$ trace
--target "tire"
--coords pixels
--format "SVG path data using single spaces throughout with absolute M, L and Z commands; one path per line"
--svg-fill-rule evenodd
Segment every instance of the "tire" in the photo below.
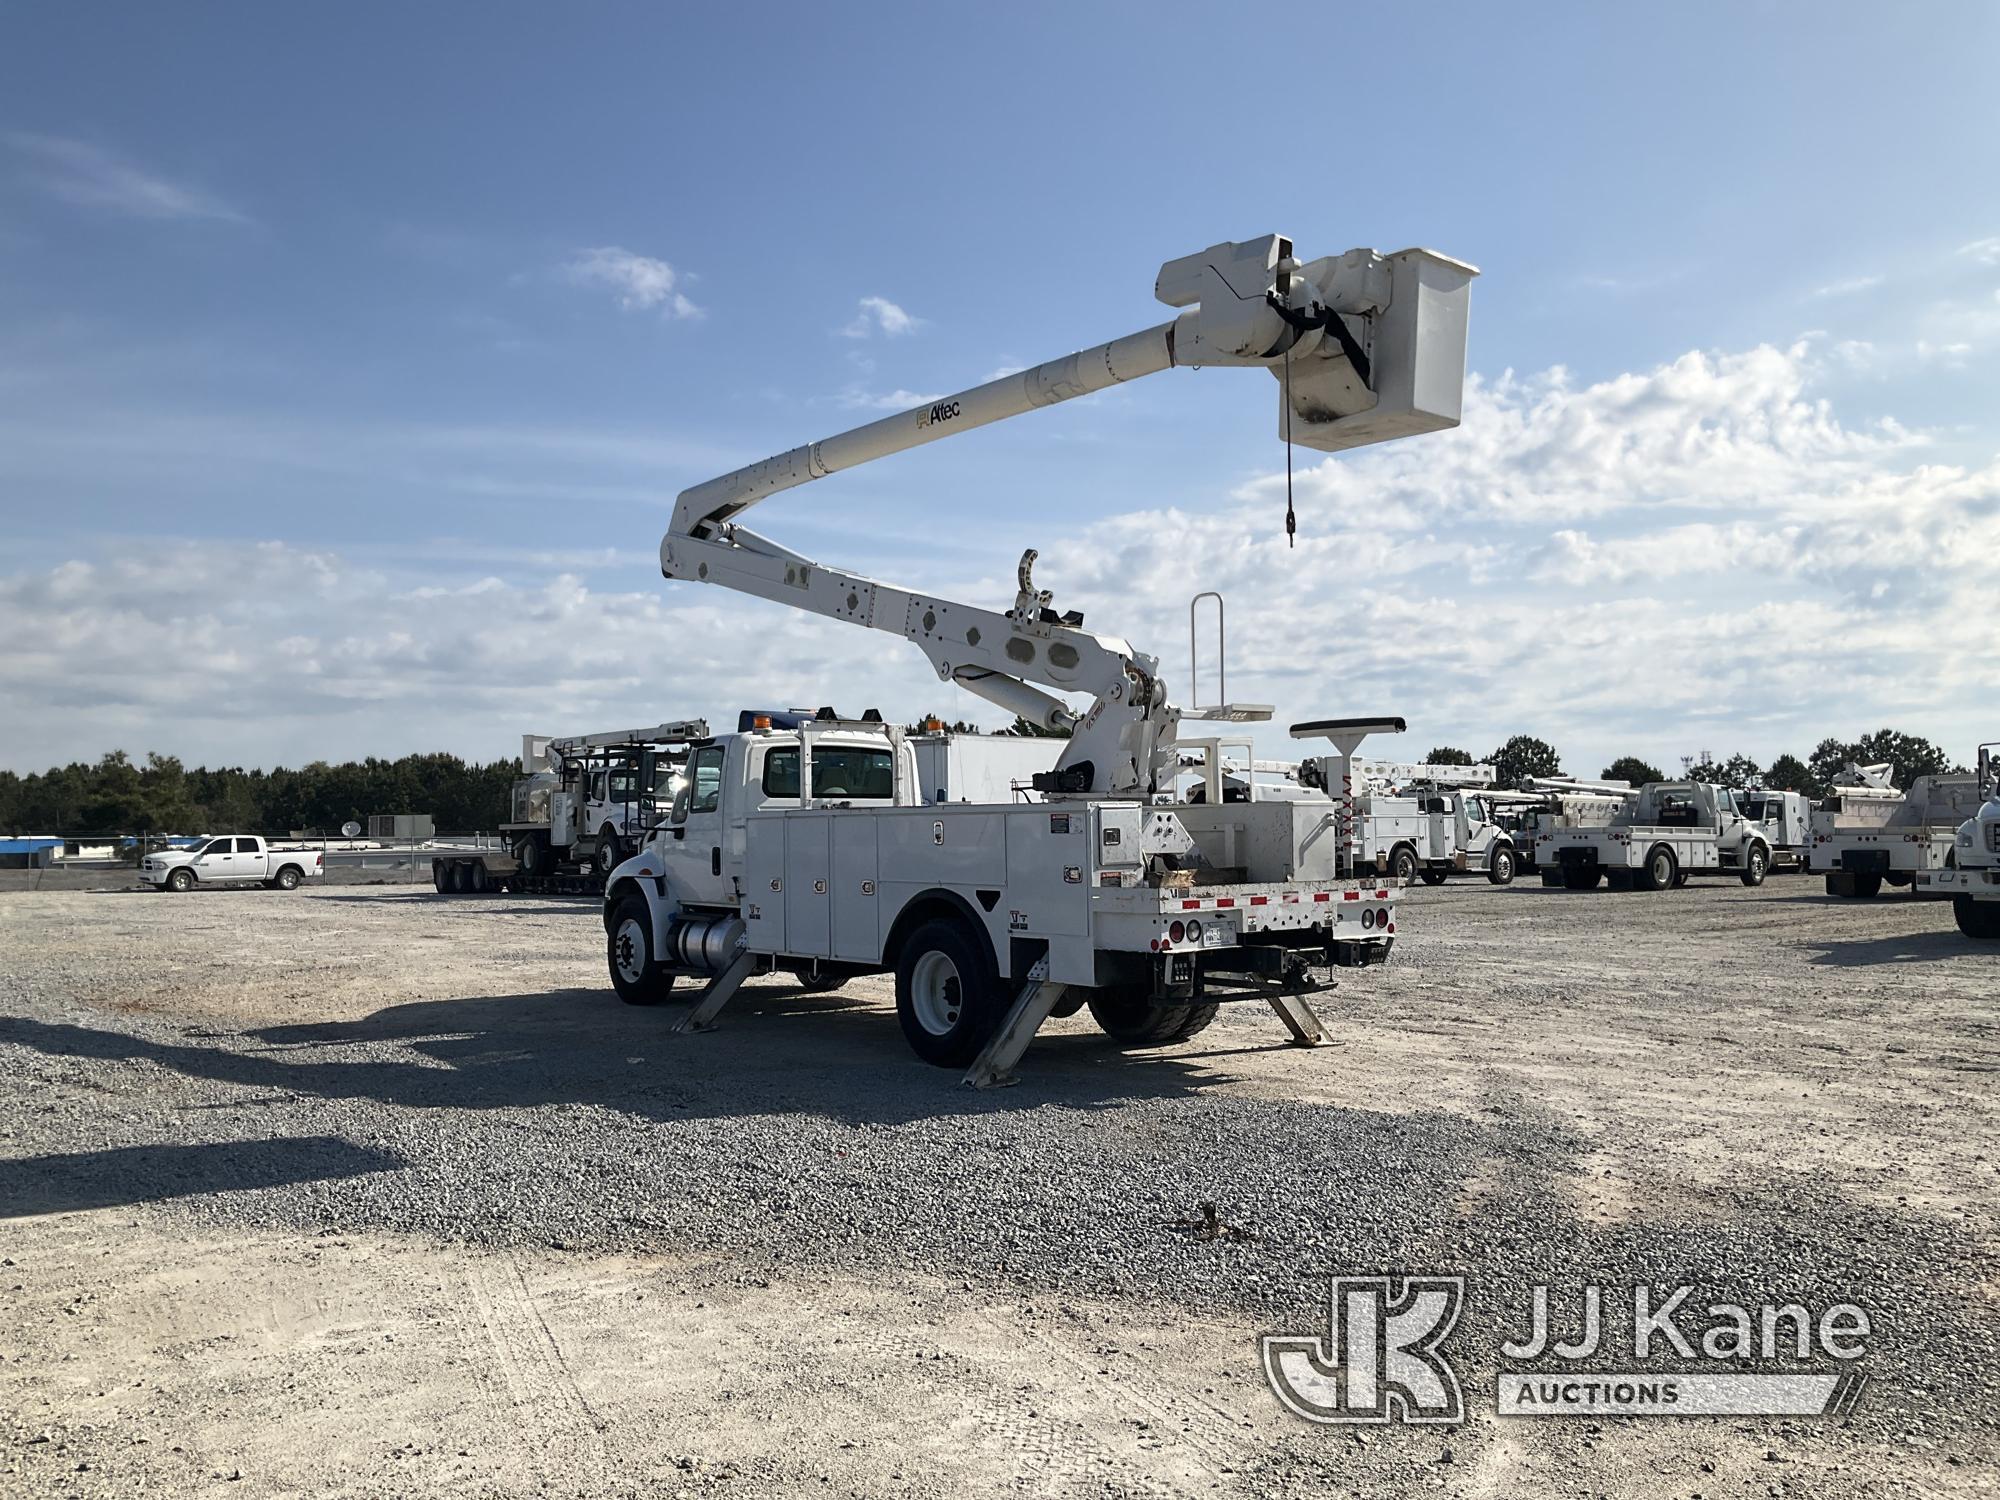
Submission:
M 1753 841 L 1745 854 L 1745 862 L 1739 877 L 1743 886 L 1755 888 L 1763 884 L 1769 871 L 1769 851 L 1761 842 Z
M 822 994 L 835 992 L 843 987 L 847 980 L 847 976 L 835 974 L 812 977 L 801 970 L 794 975 L 802 991 L 811 994 Z
M 1987 902 L 1976 900 L 1968 895 L 1958 894 L 1953 897 L 1954 920 L 1962 934 L 1975 940 L 1990 941 L 2000 940 L 2000 902 Z
M 1876 872 L 1856 873 L 1853 877 L 1853 893 L 1857 898 L 1871 899 L 1879 896 L 1883 881 L 1882 875 Z
M 1687 887 L 1691 879 L 1691 872 L 1684 870 L 1680 870 L 1675 874 L 1674 884 L 1675 889 Z
M 594 864 L 597 872 L 601 878 L 607 879 L 623 858 L 619 838 L 608 825 L 600 834 L 594 857 Z
M 1416 878 L 1418 870 L 1416 855 L 1411 847 L 1404 845 L 1395 848 L 1390 855 L 1389 866 L 1389 877 L 1400 884 L 1408 885 Z
M 185 894 L 193 889 L 196 882 L 193 872 L 183 867 L 170 872 L 166 881 L 166 886 L 176 893 Z
M 1635 874 L 1635 885 L 1640 889 L 1651 891 L 1663 891 L 1674 887 L 1679 871 L 1678 861 L 1670 848 L 1663 844 L 1654 846 L 1648 853 L 1644 863 Z
M 1170 1045 L 1190 1038 L 1210 1026 L 1219 1008 L 1219 1002 L 1200 1002 L 1189 1004 L 1154 1004 L 1143 992 L 1107 988 L 1091 992 L 1088 1003 L 1094 1020 L 1107 1035 L 1126 1046 L 1141 1047 Z
M 1487 877 L 1490 883 L 1497 886 L 1510 885 L 1515 877 L 1517 865 L 1515 854 L 1511 848 L 1502 846 L 1494 848 L 1489 856 L 1489 866 Z
M 651 913 L 643 896 L 627 895 L 614 910 L 606 935 L 607 965 L 614 989 L 621 1000 L 630 1005 L 656 1005 L 669 998 L 675 977 L 663 971 L 653 951 Z
M 1003 1017 L 1002 990 L 984 940 L 959 920 L 939 919 L 922 924 L 903 945 L 896 964 L 896 996 L 898 1020 L 913 1052 L 934 1066 L 960 1068 L 971 1064 Z
M 278 890 L 289 892 L 297 890 L 301 882 L 300 871 L 294 866 L 286 865 L 279 870 L 273 883 Z
M 1447 878 L 1447 871 L 1433 868 L 1426 868 L 1420 871 L 1420 877 L 1425 885 L 1434 887 L 1443 885 Z
M 450 867 L 442 860 L 433 859 L 433 877 L 435 892 L 440 895 L 448 895 L 451 891 Z
M 483 861 L 477 860 L 467 863 L 467 873 L 469 888 L 474 894 L 484 894 L 489 888 L 489 878 Z
M 520 841 L 515 856 L 522 875 L 533 877 L 546 873 L 547 851 L 538 838 L 531 834 Z
M 454 861 L 451 865 L 452 887 L 454 893 L 462 895 L 471 893 L 471 872 L 469 867 L 464 861 Z

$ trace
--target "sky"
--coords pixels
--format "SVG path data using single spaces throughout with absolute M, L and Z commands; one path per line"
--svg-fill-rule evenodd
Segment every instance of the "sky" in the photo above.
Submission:
M 1320 7 L 1272 18 L 1195 5 L 827 6 L 695 7 L 691 6 L 11 7 L 0 20 L 0 766 L 24 772 L 118 748 L 242 766 L 436 750 L 503 758 L 520 738 L 791 704 L 1003 721 L 987 704 L 938 683 L 913 646 L 658 573 L 657 547 L 678 490 L 732 467 L 1170 316 L 1150 296 L 1159 263 L 1220 241 L 1286 233 L 1304 257 L 1423 244 L 1477 265 L 1464 425 L 1335 457 L 1295 454 L 1299 545 L 1287 549 L 1275 383 L 1259 370 L 1174 371 L 829 478 L 761 506 L 756 528 L 823 562 L 984 607 L 1006 608 L 1024 547 L 1060 607 L 1160 658 L 1176 700 L 1190 701 L 1187 600 L 1210 587 L 1227 597 L 1229 696 L 1275 706 L 1261 749 L 1283 754 L 1291 720 L 1386 712 L 1411 726 L 1370 753 L 1486 752 L 1514 733 L 1538 734 L 1584 775 L 1629 752 L 1668 767 L 1698 751 L 1769 758 L 1892 724 L 1966 759 L 2000 728 L 1992 602 L 2000 535 L 2000 11 L 1990 6 Z

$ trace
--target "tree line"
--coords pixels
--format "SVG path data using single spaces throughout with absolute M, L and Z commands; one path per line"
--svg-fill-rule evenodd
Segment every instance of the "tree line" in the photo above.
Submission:
M 107 835 L 120 833 L 289 832 L 336 835 L 344 823 L 377 814 L 429 813 L 439 831 L 491 830 L 509 818 L 511 784 L 521 773 L 518 758 L 477 764 L 446 753 L 331 763 L 318 760 L 296 769 L 187 768 L 175 757 L 152 753 L 139 762 L 116 750 L 93 764 L 79 762 L 24 776 L 0 770 L 0 830 L 13 834 Z M 1917 776 L 1964 772 L 1941 748 L 1925 738 L 1885 728 L 1851 742 L 1824 738 L 1806 758 L 1782 754 L 1765 767 L 1740 752 L 1719 760 L 1695 759 L 1670 773 L 1638 756 L 1619 756 L 1597 774 L 1638 784 L 1682 775 L 1731 787 L 1755 786 L 1825 796 L 1845 763 L 1891 763 L 1897 787 L 1906 789 Z M 1540 738 L 1517 733 L 1482 758 L 1494 766 L 1500 786 L 1517 787 L 1524 778 L 1566 775 L 1557 749 Z M 1425 757 L 1431 765 L 1470 765 L 1476 757 L 1457 747 L 1439 746 Z M 1047 733 L 1017 719 L 1016 734 Z
M 1684 758 L 1683 766 L 1670 773 L 1638 756 L 1619 756 L 1597 774 L 1602 779 L 1627 781 L 1635 785 L 1678 778 L 1704 781 L 1731 788 L 1759 787 L 1771 790 L 1803 792 L 1815 798 L 1829 795 L 1836 777 L 1849 761 L 1864 765 L 1886 762 L 1893 767 L 1894 785 L 1905 790 L 1921 775 L 1966 774 L 1967 768 L 1953 761 L 1940 747 L 1923 737 L 1885 728 L 1854 741 L 1826 738 L 1804 759 L 1789 753 L 1777 755 L 1767 767 L 1739 752 L 1717 760 L 1704 753 Z M 1550 743 L 1528 735 L 1514 735 L 1482 759 L 1494 767 L 1498 785 L 1517 788 L 1526 778 L 1589 774 L 1563 771 L 1560 755 Z M 1469 765 L 1477 763 L 1472 755 L 1457 747 L 1441 746 L 1430 751 L 1425 761 L 1438 765 Z
M 123 833 L 190 834 L 239 831 L 279 834 L 295 831 L 336 836 L 346 821 L 365 822 L 370 814 L 430 814 L 438 831 L 490 830 L 509 817 L 511 784 L 521 773 L 518 759 L 472 764 L 450 754 L 414 754 L 391 760 L 372 758 L 335 764 L 317 760 L 297 769 L 187 768 L 175 757 L 152 753 L 139 762 L 116 750 L 93 764 L 79 762 L 24 776 L 0 770 L 0 828 L 15 834 L 109 835 Z

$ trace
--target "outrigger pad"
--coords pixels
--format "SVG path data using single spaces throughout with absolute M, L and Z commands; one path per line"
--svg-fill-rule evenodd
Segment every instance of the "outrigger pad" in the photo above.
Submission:
M 1337 718 L 1309 721 L 1293 724 L 1289 731 L 1291 737 L 1302 739 L 1329 737 L 1335 734 L 1385 734 L 1406 732 L 1406 721 L 1400 717 L 1379 718 Z

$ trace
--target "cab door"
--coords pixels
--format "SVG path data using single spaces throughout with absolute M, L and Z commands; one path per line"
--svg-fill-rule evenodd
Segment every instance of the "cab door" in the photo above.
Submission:
M 684 788 L 676 796 L 667 836 L 660 844 L 666 873 L 681 900 L 698 904 L 728 904 L 736 895 L 724 873 L 726 744 L 710 744 L 697 747 L 689 757 Z

